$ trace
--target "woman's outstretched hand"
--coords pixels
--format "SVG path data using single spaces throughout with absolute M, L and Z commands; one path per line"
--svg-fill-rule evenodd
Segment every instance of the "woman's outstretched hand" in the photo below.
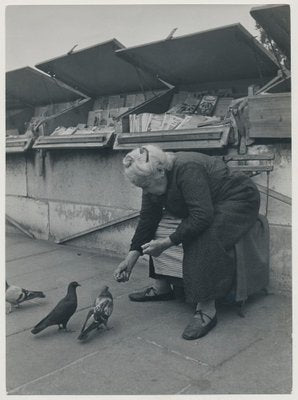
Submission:
M 119 282 L 125 282 L 129 280 L 132 269 L 132 267 L 129 262 L 126 261 L 128 260 L 123 260 L 116 269 L 114 273 L 114 278 Z
M 114 277 L 116 281 L 121 282 L 125 282 L 129 280 L 132 270 L 134 266 L 140 255 L 141 254 L 137 251 L 130 251 L 127 256 L 118 266 L 114 272 Z
M 170 239 L 171 238 L 165 238 L 167 239 L 162 239 L 152 240 L 149 242 L 142 245 L 143 254 L 147 254 L 152 256 L 155 257 L 159 257 L 162 253 L 164 251 L 168 248 L 172 246 L 173 246 L 173 244 Z

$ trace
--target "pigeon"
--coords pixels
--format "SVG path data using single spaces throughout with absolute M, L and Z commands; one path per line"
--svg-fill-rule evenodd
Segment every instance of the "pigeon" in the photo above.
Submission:
M 9 285 L 7 281 L 6 282 L 6 292 L 5 294 L 6 302 L 10 304 L 10 312 L 13 305 L 14 306 L 18 306 L 19 308 L 20 303 L 37 298 L 46 298 L 45 294 L 41 291 L 35 291 L 29 290 L 13 285 Z
M 72 281 L 68 286 L 67 293 L 65 297 L 59 301 L 55 308 L 43 319 L 31 330 L 31 334 L 36 334 L 40 332 L 50 326 L 54 325 L 58 325 L 59 329 L 63 329 L 67 331 L 66 325 L 71 317 L 75 312 L 77 307 L 77 299 L 76 288 L 81 285 L 75 281 Z
M 85 339 L 92 330 L 97 329 L 97 330 L 103 325 L 108 330 L 107 323 L 109 318 L 112 313 L 113 309 L 113 297 L 109 290 L 109 286 L 103 286 L 99 294 L 94 303 L 93 307 L 88 311 L 87 317 L 81 331 L 80 335 L 78 336 L 78 340 Z

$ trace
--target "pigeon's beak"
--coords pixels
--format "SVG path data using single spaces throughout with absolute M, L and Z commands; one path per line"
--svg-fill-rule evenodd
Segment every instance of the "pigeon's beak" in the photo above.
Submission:
M 77 284 L 77 286 L 82 286 L 79 284 Z

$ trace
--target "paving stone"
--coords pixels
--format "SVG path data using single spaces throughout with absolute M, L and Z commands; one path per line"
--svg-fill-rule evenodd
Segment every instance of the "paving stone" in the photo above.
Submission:
M 152 348 L 150 345 L 139 342 L 130 337 L 112 345 L 114 346 L 102 346 L 92 355 L 82 359 L 63 369 L 55 372 L 39 380 L 25 386 L 13 392 L 13 394 L 40 395 L 84 394 L 101 395 L 126 395 L 149 394 L 153 395 L 164 394 L 175 394 L 190 381 L 185 375 L 185 371 L 192 367 L 191 362 L 183 359 L 175 354 L 166 354 L 157 347 Z
M 281 311 L 289 306 L 289 299 L 277 296 L 267 296 L 265 297 L 260 297 L 247 305 L 246 310 L 245 318 L 241 318 L 235 313 L 235 309 L 231 307 L 221 308 L 218 311 L 218 324 L 207 336 L 195 341 L 178 340 L 192 315 L 192 310 L 184 304 L 173 305 L 173 313 L 168 314 L 164 319 L 162 324 L 155 326 L 154 330 L 144 332 L 143 338 L 149 340 L 155 341 L 165 346 L 199 360 L 209 365 L 216 366 L 240 351 L 257 340 L 262 339 L 266 336 L 268 331 L 272 330 L 281 335 L 290 334 L 291 318 L 291 311 L 290 306 L 285 314 Z M 277 328 L 280 332 L 276 332 Z
M 112 348 L 115 342 L 128 338 L 134 337 L 136 342 L 142 345 L 142 340 L 138 339 L 144 334 L 144 331 L 149 330 L 162 323 L 163 316 L 173 311 L 173 307 L 167 303 L 146 305 L 142 308 L 128 300 L 126 295 L 115 299 L 115 307 L 109 323 L 112 329 L 107 332 L 94 333 L 87 342 L 83 344 L 77 341 L 77 337 L 87 314 L 87 310 L 83 310 L 76 313 L 71 319 L 69 323 L 69 327 L 76 332 L 65 333 L 57 331 L 57 327 L 50 327 L 39 334 L 34 336 L 27 330 L 7 337 L 7 382 L 8 390 L 16 387 L 64 366 L 73 361 L 97 350 L 99 345 L 108 346 Z M 28 360 L 30 360 L 30 368 L 27 368 Z M 36 312 L 41 313 L 41 308 L 40 306 Z M 156 348 L 151 343 L 149 347 Z M 126 362 L 130 362 L 129 356 Z M 43 312 L 40 317 L 45 316 Z M 39 318 L 35 321 L 38 322 Z
M 6 270 L 10 282 L 21 286 L 46 291 L 47 298 L 25 303 L 6 317 L 7 390 L 14 394 L 112 394 L 116 395 L 153 394 L 245 394 L 256 393 L 265 394 L 288 393 L 290 389 L 291 367 L 291 299 L 276 294 L 271 296 L 258 295 L 250 299 L 246 307 L 245 319 L 237 317 L 234 307 L 218 307 L 219 324 L 206 337 L 195 341 L 186 341 L 181 338 L 181 334 L 193 311 L 191 307 L 179 300 L 163 302 L 134 303 L 129 301 L 127 294 L 148 285 L 148 268 L 142 263 L 136 266 L 129 282 L 120 284 L 114 280 L 112 274 L 121 259 L 74 248 L 27 239 L 19 235 L 10 235 L 7 244 L 14 259 L 7 263 Z M 31 327 L 47 314 L 65 294 L 67 285 L 72 280 L 78 280 L 82 285 L 78 290 L 78 308 L 68 325 L 76 332 L 58 332 L 56 327 L 51 327 L 35 336 L 30 333 Z M 78 342 L 77 337 L 87 314 L 87 310 L 97 293 L 100 286 L 106 283 L 114 295 L 115 307 L 109 323 L 113 330 L 94 332 L 85 343 Z
M 205 394 L 290 394 L 292 389 L 291 385 L 292 381 L 291 366 L 292 359 L 291 354 L 291 337 L 276 335 L 274 331 L 268 331 L 266 336 L 245 349 L 236 353 L 235 355 L 218 367 L 211 373 L 207 373 L 204 378 L 192 383 L 190 387 L 182 393 L 185 394 L 195 394 L 199 392 Z
M 16 242 L 15 246 L 9 246 L 6 250 L 6 262 L 13 260 L 25 257 L 32 256 L 30 255 L 45 253 L 53 250 L 56 246 L 55 244 L 47 241 L 39 240 L 32 240 L 28 241 Z

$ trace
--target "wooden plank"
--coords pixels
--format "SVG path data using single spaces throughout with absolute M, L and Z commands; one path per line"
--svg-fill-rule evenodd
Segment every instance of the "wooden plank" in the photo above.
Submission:
M 207 149 L 217 149 L 222 148 L 226 145 L 219 141 L 202 140 L 200 141 L 186 141 L 166 142 L 162 142 L 156 143 L 161 148 L 165 150 L 184 150 Z M 135 148 L 137 144 L 118 144 L 116 141 L 113 150 L 131 150 Z M 143 143 L 148 145 L 149 143 Z M 154 143 L 150 143 L 150 144 L 154 144 Z
M 163 141 L 158 142 L 156 141 L 149 142 L 149 141 L 142 142 L 142 144 L 152 144 L 156 143 L 160 147 L 165 150 L 206 149 L 208 148 L 213 149 L 217 149 L 225 147 L 227 145 L 230 129 L 229 125 L 224 125 L 226 126 L 221 126 L 221 133 L 220 139 L 215 140 L 205 139 L 200 139 L 200 135 L 195 135 L 193 140 L 184 140 L 184 133 L 180 136 L 179 140 L 173 141 L 168 141 L 168 136 L 166 136 L 166 133 L 173 132 L 179 132 L 177 131 L 163 131 L 165 134 Z M 120 143 L 119 138 L 123 135 L 119 133 L 116 138 L 113 148 L 115 150 L 130 150 L 136 147 L 140 142 L 128 143 Z M 198 129 L 188 131 L 198 131 L 199 127 Z M 208 127 L 210 130 L 214 127 Z M 161 135 L 161 132 L 156 132 L 160 135 Z
M 276 156 L 272 153 L 268 153 L 264 154 L 255 154 L 237 155 L 232 155 L 224 156 L 224 160 L 225 162 L 234 161 L 239 161 L 258 160 L 273 160 L 275 157 Z
M 63 143 L 59 144 L 40 144 L 34 147 L 34 148 L 39 149 L 80 149 L 97 148 L 101 148 L 108 147 L 110 146 L 106 143 L 102 144 L 103 143 L 78 143 L 70 144 L 66 143 Z
M 21 141 L 6 141 L 6 146 L 9 147 L 16 147 L 20 146 L 24 147 L 27 143 L 27 141 L 23 140 Z
M 163 134 L 152 136 L 147 134 L 139 135 L 127 135 L 123 136 L 123 135 L 119 136 L 118 140 L 119 144 L 128 143 L 152 143 L 163 142 L 168 141 L 166 142 L 179 141 L 210 140 L 219 140 L 221 137 L 221 133 L 204 133 L 200 134 L 175 134 L 167 135 Z
M 219 126 L 211 126 L 201 127 L 190 129 L 184 129 L 165 131 L 154 131 L 148 132 L 126 133 L 118 135 L 118 140 L 119 144 L 122 143 L 154 142 L 171 141 L 176 141 L 199 140 L 219 140 L 224 132 L 229 131 L 230 127 L 227 125 L 223 125 Z
M 33 141 L 33 138 L 19 139 L 14 139 L 6 138 L 6 153 L 15 153 L 24 152 L 28 150 L 32 145 Z
M 248 97 L 248 135 L 252 138 L 291 138 L 291 93 L 283 93 L 281 94 L 271 94 L 254 96 Z
M 72 144 L 73 143 L 78 143 L 97 142 L 101 142 L 105 141 L 106 137 L 104 136 L 95 136 L 87 135 L 85 136 L 76 136 L 78 137 L 70 136 L 71 137 L 66 136 L 62 137 L 58 136 L 48 137 L 40 137 L 37 141 L 37 143 L 44 144 L 66 143 Z
M 271 171 L 273 170 L 273 166 L 267 165 L 249 166 L 251 165 L 238 165 L 236 166 L 229 166 L 229 168 L 231 171 L 235 171 L 252 172 L 262 172 Z
M 26 151 L 24 148 L 25 147 L 9 147 L 7 148 L 6 149 L 6 153 L 22 153 Z
M 33 146 L 34 149 L 72 149 L 83 148 L 81 149 L 88 148 L 102 148 L 111 146 L 114 137 L 114 133 L 110 133 L 105 136 L 95 138 L 91 138 L 91 136 L 82 136 L 75 138 L 80 140 L 68 140 L 71 138 L 61 138 L 62 140 L 45 140 L 44 141 L 45 137 L 41 138 L 41 137 L 37 140 Z M 47 139 L 51 139 L 48 136 Z

